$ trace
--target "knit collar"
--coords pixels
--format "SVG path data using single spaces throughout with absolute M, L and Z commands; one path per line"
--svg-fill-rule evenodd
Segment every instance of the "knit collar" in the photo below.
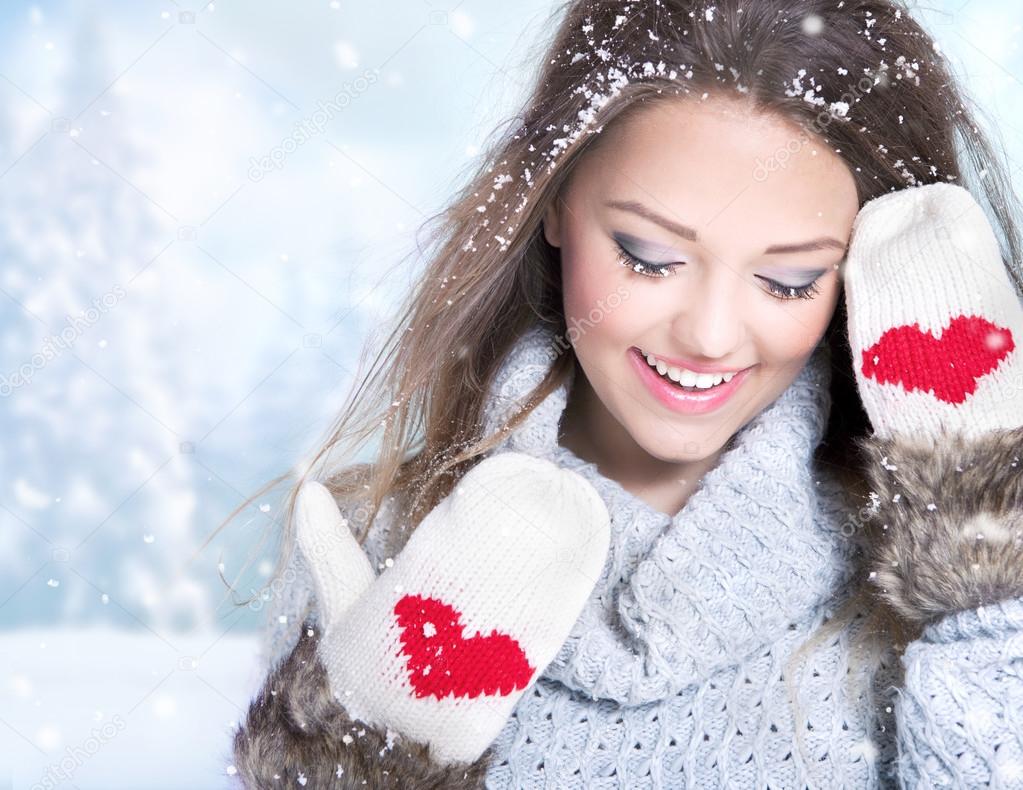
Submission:
M 595 486 L 608 506 L 612 524 L 611 548 L 601 575 L 571 634 L 543 675 L 594 698 L 612 699 L 622 704 L 642 704 L 674 694 L 720 668 L 737 665 L 777 641 L 804 630 L 822 606 L 851 578 L 853 545 L 840 529 L 851 504 L 835 479 L 819 471 L 812 456 L 823 436 L 830 408 L 830 361 L 828 347 L 821 345 L 787 389 L 738 432 L 679 512 L 672 517 L 655 509 L 558 443 L 559 425 L 575 375 L 572 371 L 493 452 L 516 451 L 548 458 L 579 473 Z M 493 380 L 484 411 L 488 432 L 496 431 L 542 379 L 559 353 L 571 353 L 549 328 L 536 324 L 515 343 Z

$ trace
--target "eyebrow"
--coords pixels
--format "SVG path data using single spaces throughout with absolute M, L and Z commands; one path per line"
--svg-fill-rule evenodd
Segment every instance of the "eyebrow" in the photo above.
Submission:
M 699 235 L 694 229 L 661 216 L 639 202 L 611 200 L 604 203 L 608 207 L 634 213 L 659 225 L 676 235 L 693 242 L 699 242 Z M 834 237 L 822 237 L 805 242 L 771 245 L 764 250 L 764 254 L 787 253 L 810 251 L 833 248 L 845 251 L 847 246 Z

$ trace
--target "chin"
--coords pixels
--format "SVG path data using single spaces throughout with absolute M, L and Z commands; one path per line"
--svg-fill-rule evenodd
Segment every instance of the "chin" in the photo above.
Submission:
M 711 456 L 721 448 L 716 442 L 713 447 L 708 447 L 707 443 L 685 438 L 680 434 L 662 429 L 658 432 L 657 439 L 654 443 L 637 442 L 649 455 L 664 463 L 690 463 L 703 460 Z M 669 434 L 669 443 L 665 444 L 665 434 Z M 670 441 L 670 435 L 674 435 L 677 441 Z

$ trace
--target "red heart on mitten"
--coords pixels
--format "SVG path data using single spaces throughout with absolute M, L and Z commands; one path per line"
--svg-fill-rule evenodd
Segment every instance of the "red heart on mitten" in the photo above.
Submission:
M 1000 327 L 981 317 L 960 315 L 956 317 L 942 333 L 940 339 L 920 329 L 918 324 L 898 326 L 887 330 L 875 344 L 862 351 L 862 374 L 881 383 L 898 383 L 907 391 L 933 391 L 935 398 L 957 405 L 976 390 L 977 380 L 996 368 L 1001 360 L 1015 348 L 1011 330 Z
M 431 695 L 440 700 L 446 696 L 475 698 L 483 694 L 504 696 L 527 687 L 535 669 L 528 661 L 517 641 L 509 636 L 492 631 L 490 635 L 464 638 L 460 612 L 442 601 L 418 595 L 405 595 L 393 607 L 401 630 L 402 651 L 408 658 L 409 677 L 417 697 Z

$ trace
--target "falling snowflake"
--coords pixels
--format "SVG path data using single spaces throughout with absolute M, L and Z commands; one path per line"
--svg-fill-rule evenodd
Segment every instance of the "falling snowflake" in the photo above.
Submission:
M 819 15 L 810 13 L 804 18 L 801 26 L 804 33 L 808 35 L 818 35 L 823 29 L 823 20 Z

